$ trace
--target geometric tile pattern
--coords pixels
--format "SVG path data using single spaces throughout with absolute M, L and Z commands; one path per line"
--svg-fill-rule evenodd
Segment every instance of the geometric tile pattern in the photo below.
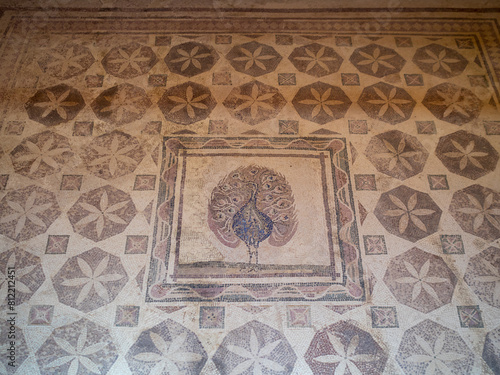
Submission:
M 0 373 L 16 374 L 209 374 L 268 374 L 499 373 L 500 267 L 499 111 L 500 44 L 495 13 L 439 12 L 392 13 L 390 18 L 373 11 L 360 18 L 327 9 L 233 10 L 171 12 L 161 8 L 127 10 L 126 1 L 109 0 L 113 12 L 90 13 L 84 4 L 43 13 L 14 5 L 1 15 L 0 195 L 0 337 L 15 331 L 15 367 L 9 366 L 9 355 L 0 355 Z M 236 237 L 233 247 L 220 243 L 221 231 Z M 259 180 L 229 173 L 256 170 Z M 1 353 L 12 353 L 11 343 L 0 340 Z M 249 251 L 259 254 L 258 265 L 248 263 Z M 217 214 L 209 219 L 209 203 Z M 41 9 L 51 1 L 39 0 Z

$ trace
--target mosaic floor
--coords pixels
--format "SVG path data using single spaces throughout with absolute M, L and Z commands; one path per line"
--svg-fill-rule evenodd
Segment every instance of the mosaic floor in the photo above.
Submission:
M 442 13 L 358 14 L 292 12 L 239 13 L 195 12 L 71 12 L 5 11 L 0 19 L 0 97 L 0 298 L 2 302 L 0 374 L 266 374 L 500 374 L 500 92 L 500 33 L 495 14 Z

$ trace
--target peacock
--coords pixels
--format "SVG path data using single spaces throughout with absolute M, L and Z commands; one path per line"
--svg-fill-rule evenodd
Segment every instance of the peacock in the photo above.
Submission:
M 238 168 L 223 178 L 213 190 L 209 203 L 208 223 L 210 228 L 222 244 L 231 248 L 236 248 L 242 241 L 248 249 L 248 265 L 253 265 L 249 270 L 256 270 L 259 264 L 258 251 L 259 245 L 266 240 L 273 246 L 279 247 L 288 243 L 295 233 L 297 226 L 297 220 L 293 194 L 290 186 L 283 175 L 263 166 L 250 165 Z

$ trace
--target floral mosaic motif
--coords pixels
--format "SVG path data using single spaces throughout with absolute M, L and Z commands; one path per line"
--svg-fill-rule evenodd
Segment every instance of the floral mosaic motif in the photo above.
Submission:
M 427 193 L 420 192 L 406 186 L 402 185 L 381 195 L 374 212 L 376 217 L 388 232 L 405 239 L 414 242 L 423 238 L 437 231 L 442 211 Z
M 356 49 L 353 53 L 350 58 L 351 63 L 361 72 L 373 76 L 380 78 L 392 74 L 399 73 L 407 61 L 394 50 L 377 44 L 371 44 L 364 47 Z
M 499 157 L 498 153 L 486 139 L 482 137 L 462 130 L 445 136 L 441 137 L 435 151 L 437 156 L 448 170 L 453 173 L 475 180 L 495 170 Z
M 73 42 L 68 42 L 55 47 L 51 49 L 41 56 L 37 61 L 38 65 L 44 73 L 61 80 L 65 80 L 83 73 L 91 67 L 95 60 L 90 50 L 86 47 L 80 44 L 76 44 Z
M 151 70 L 158 60 L 152 49 L 148 46 L 141 45 L 138 43 L 135 42 L 112 48 L 104 57 L 101 62 L 107 73 L 120 78 L 133 78 L 145 74 Z
M 404 89 L 382 82 L 364 88 L 358 100 L 359 105 L 368 116 L 374 119 L 389 123 L 394 125 L 405 121 L 410 118 L 416 103 L 410 95 Z
M 88 170 L 93 174 L 99 177 L 107 180 L 123 176 L 133 172 L 145 156 L 145 152 L 136 138 L 120 131 L 114 131 L 100 136 L 96 138 L 86 147 L 82 151 L 80 155 Z
M 399 328 L 399 326 L 396 307 L 372 306 L 371 308 L 372 328 Z
M 132 220 L 137 212 L 134 204 L 129 194 L 124 192 L 109 185 L 84 193 L 80 197 L 67 213 L 68 218 L 75 232 L 85 237 L 97 242 L 108 238 L 123 232 Z
M 4 319 L 0 319 L 0 334 L 3 339 L 0 342 L 0 351 L 3 355 L 0 358 L 0 373 L 9 375 L 14 374 L 25 361 L 29 355 L 29 353 L 22 327 L 15 326 L 15 339 L 14 356 L 16 366 L 9 366 L 10 359 L 9 359 L 11 347 L 10 340 L 7 340 L 9 334 L 10 322 Z M 18 375 L 21 372 L 17 372 Z
M 466 59 L 461 54 L 450 48 L 434 43 L 417 49 L 412 61 L 424 72 L 444 79 L 454 77 L 460 75 L 465 69 L 468 63 Z
M 352 102 L 347 95 L 343 92 L 341 88 L 322 82 L 317 82 L 300 88 L 292 101 L 293 106 L 301 117 L 305 119 L 322 125 L 334 120 L 339 119 L 344 117 Z
M 484 360 L 495 374 L 500 372 L 500 327 L 491 331 L 487 334 L 483 350 L 482 356 Z
M 175 123 L 179 124 L 188 125 L 206 119 L 215 107 L 216 102 L 209 89 L 204 86 L 194 82 L 189 81 L 179 85 L 169 88 L 163 95 L 158 102 L 159 107 L 166 119 Z
M 41 373 L 48 374 L 65 374 L 69 375 L 86 374 L 106 374 L 114 363 L 118 357 L 118 349 L 113 342 L 112 338 L 108 330 L 86 319 L 82 319 L 68 325 L 60 327 L 54 329 L 52 333 L 36 353 L 36 357 Z
M 464 276 L 465 281 L 480 300 L 494 307 L 500 308 L 500 249 L 496 247 L 490 247 L 470 259 Z
M 52 323 L 54 307 L 53 305 L 36 305 L 31 307 L 28 318 L 28 324 L 35 326 L 50 326 Z
M 132 373 L 139 375 L 156 374 L 181 374 L 192 375 L 199 374 L 207 361 L 207 354 L 196 335 L 191 331 L 170 319 L 166 319 L 165 321 L 141 333 L 136 341 L 129 350 L 125 357 Z
M 230 50 L 226 56 L 230 63 L 236 71 L 247 74 L 254 77 L 257 77 L 274 71 L 283 57 L 279 54 L 273 47 L 254 41 L 243 44 L 235 46 Z
M 113 301 L 123 288 L 128 280 L 127 274 L 123 267 L 119 258 L 98 248 L 94 248 L 79 255 L 69 258 L 53 278 L 53 283 L 60 302 L 86 313 L 101 307 Z
M 289 59 L 298 71 L 317 77 L 321 77 L 338 71 L 344 59 L 332 48 L 315 43 L 295 48 L 289 56 Z
M 79 91 L 64 84 L 50 87 L 38 91 L 26 102 L 25 107 L 28 114 L 29 118 L 46 126 L 53 126 L 73 120 L 85 106 L 84 100 Z
M 404 369 L 405 373 L 410 375 L 417 374 L 468 374 L 472 373 L 474 361 L 474 355 L 467 345 L 458 333 L 430 320 L 424 320 L 424 321 L 407 330 L 404 334 L 397 354 L 396 359 L 400 366 Z
M 70 158 L 74 155 L 67 138 L 51 131 L 45 131 L 24 139 L 21 143 L 11 151 L 10 155 L 15 172 L 24 176 L 35 179 L 44 177 L 59 172 L 62 166 L 68 162 Z
M 486 240 L 491 241 L 500 238 L 500 193 L 476 184 L 455 192 L 452 198 L 449 209 L 450 213 L 465 232 L 473 234 Z
M 223 104 L 228 110 L 233 117 L 250 125 L 255 125 L 263 121 L 276 117 L 285 105 L 286 101 L 278 89 L 257 81 L 253 81 L 237 87 L 233 88 L 228 97 L 224 100 Z
M 304 356 L 305 360 L 311 369 L 313 374 L 334 374 L 338 375 L 351 374 L 382 374 L 384 370 L 388 357 L 384 351 L 369 333 L 345 321 L 340 321 L 321 330 L 315 334 L 309 347 Z
M 254 320 L 228 333 L 212 358 L 215 365 L 221 374 L 291 374 L 297 357 L 292 348 L 283 334 L 275 329 L 264 324 Z
M 27 302 L 40 287 L 46 279 L 41 264 L 40 258 L 20 248 L 13 249 L 0 253 L 0 304 L 7 306 L 8 280 L 15 280 L 15 301 L 17 305 Z M 16 271 L 13 278 L 12 270 Z
M 213 306 L 200 306 L 199 319 L 199 328 L 216 329 L 223 329 L 225 322 L 225 307 Z
M 391 259 L 384 277 L 384 281 L 397 300 L 401 303 L 424 313 L 427 313 L 451 302 L 455 286 L 457 282 L 457 278 L 441 257 L 423 251 L 415 247 Z
M 61 213 L 55 196 L 52 192 L 34 185 L 31 185 L 24 188 L 8 192 L 0 202 L 0 234 L 17 241 L 22 241 L 30 239 L 40 234 L 45 233 L 52 223 L 58 218 Z
M 141 88 L 132 85 L 128 83 L 123 83 L 110 88 L 104 91 L 92 102 L 91 106 L 96 116 L 101 120 L 117 126 L 129 123 L 141 119 L 152 104 L 145 91 Z
M 462 125 L 476 119 L 479 115 L 481 110 L 482 104 L 481 100 L 470 90 L 451 83 L 443 83 L 429 89 L 424 98 L 422 103 L 437 119 L 458 125 Z
M 183 76 L 190 77 L 209 71 L 215 65 L 219 58 L 218 54 L 212 47 L 196 42 L 188 42 L 173 47 L 165 57 L 165 62 L 170 70 L 172 72 Z
M 379 171 L 392 177 L 404 180 L 422 172 L 426 161 L 428 157 L 428 152 L 418 140 L 416 137 L 401 132 L 397 130 L 387 131 L 372 138 L 367 147 L 365 153 L 367 157 L 377 169 Z

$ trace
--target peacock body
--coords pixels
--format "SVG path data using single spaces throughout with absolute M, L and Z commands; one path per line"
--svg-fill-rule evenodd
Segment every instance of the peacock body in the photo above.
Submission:
M 291 188 L 284 176 L 266 167 L 253 165 L 238 168 L 221 180 L 213 190 L 209 204 L 208 225 L 220 241 L 226 246 L 233 248 L 237 247 L 242 241 L 247 246 L 249 255 L 249 264 L 254 259 L 258 265 L 258 249 L 260 244 L 267 240 L 273 246 L 279 247 L 285 245 L 293 236 L 297 227 L 297 223 L 294 200 Z

